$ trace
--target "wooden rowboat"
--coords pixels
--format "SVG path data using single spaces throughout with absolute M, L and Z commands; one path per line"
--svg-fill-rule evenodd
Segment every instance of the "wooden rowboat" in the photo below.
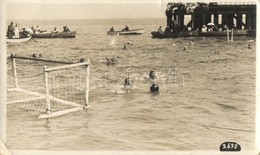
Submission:
M 193 37 L 198 36 L 198 31 L 194 30 L 192 31 L 179 31 L 167 33 L 161 33 L 157 31 L 152 31 L 151 33 L 153 38 L 171 38 L 186 37 Z
M 29 41 L 31 38 L 31 36 L 24 38 L 15 38 L 9 39 L 11 38 L 6 38 L 6 42 L 9 43 L 19 43 Z
M 141 35 L 143 33 L 143 29 L 132 29 L 134 30 L 124 31 L 108 31 L 107 34 L 110 35 Z
M 69 32 L 62 32 L 54 33 L 50 32 L 36 33 L 32 34 L 32 38 L 75 38 L 76 36 L 76 31 L 73 31 Z
M 227 36 L 228 31 L 227 33 L 227 31 L 214 31 L 210 32 L 199 32 L 197 33 L 201 36 L 213 37 L 220 36 Z M 233 30 L 233 36 L 247 36 L 248 34 L 247 30 L 241 30 L 237 29 L 239 30 Z M 229 30 L 229 35 L 231 35 L 231 30 Z

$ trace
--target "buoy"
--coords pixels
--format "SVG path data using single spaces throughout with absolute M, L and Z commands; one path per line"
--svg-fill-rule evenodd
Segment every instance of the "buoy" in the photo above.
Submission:
M 159 86 L 156 84 L 152 84 L 151 88 L 150 86 L 150 91 L 153 92 L 158 92 L 159 90 Z

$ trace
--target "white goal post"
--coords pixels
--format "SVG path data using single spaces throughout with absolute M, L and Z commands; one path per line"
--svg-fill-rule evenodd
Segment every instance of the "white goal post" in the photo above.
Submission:
M 39 118 L 45 118 L 58 116 L 83 109 L 89 108 L 89 98 L 90 80 L 89 76 L 90 72 L 90 62 L 89 58 L 86 62 L 79 62 L 75 63 L 71 62 L 41 59 L 37 58 L 25 57 L 17 56 L 13 54 L 7 59 L 8 69 L 8 91 L 7 96 L 8 100 L 7 104 L 10 105 L 28 110 L 33 110 L 38 111 L 44 113 L 39 115 Z

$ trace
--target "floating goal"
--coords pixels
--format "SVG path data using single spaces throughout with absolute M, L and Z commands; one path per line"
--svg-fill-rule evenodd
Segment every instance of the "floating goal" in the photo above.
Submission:
M 7 60 L 7 75 L 8 87 L 7 100 L 7 104 L 11 106 L 28 110 L 39 113 L 40 112 L 39 118 L 45 118 L 58 116 L 66 114 L 70 112 L 74 112 L 79 110 L 88 108 L 89 96 L 89 73 L 90 61 L 77 63 L 57 61 L 48 60 L 36 58 L 25 57 L 17 56 L 12 54 Z

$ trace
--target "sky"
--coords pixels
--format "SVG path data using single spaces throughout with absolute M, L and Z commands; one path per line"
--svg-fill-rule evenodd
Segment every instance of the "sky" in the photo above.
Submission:
M 125 2 L 122 0 L 118 2 L 114 0 L 112 1 L 98 0 L 94 1 L 88 0 L 80 0 L 82 1 L 77 0 L 73 1 L 63 0 L 55 0 L 51 2 L 47 0 L 43 1 L 35 0 L 39 2 L 31 1 L 21 1 L 15 0 L 17 1 L 8 1 L 7 5 L 6 12 L 7 19 L 64 19 L 78 19 L 101 18 L 158 18 L 165 17 L 164 12 L 167 5 L 161 5 L 160 1 L 148 0 L 144 0 L 140 2 L 134 0 L 134 1 Z
M 89 19 L 114 18 L 166 18 L 164 13 L 168 2 L 176 2 L 176 0 L 6 0 L 7 3 L 6 14 L 7 19 L 12 20 L 46 19 Z M 238 0 L 241 2 L 253 2 L 256 0 Z M 184 2 L 190 2 L 193 0 L 178 0 Z M 199 2 L 209 2 L 211 1 L 205 0 L 199 0 Z M 237 0 L 228 0 L 230 2 L 237 2 Z M 222 1 L 226 2 L 227 0 L 217 0 Z M 193 2 L 198 2 L 197 0 Z

